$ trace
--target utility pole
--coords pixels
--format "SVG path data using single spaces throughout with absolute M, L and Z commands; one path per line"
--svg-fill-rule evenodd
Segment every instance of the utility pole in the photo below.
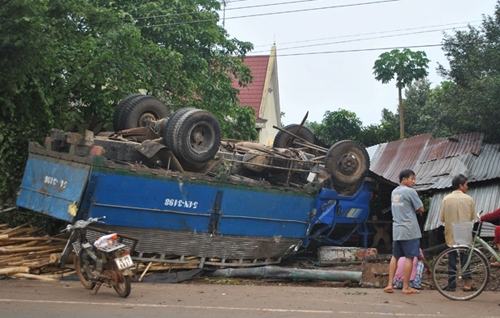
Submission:
M 226 0 L 222 0 L 223 8 L 223 15 L 222 26 L 225 27 L 225 21 L 226 5 Z

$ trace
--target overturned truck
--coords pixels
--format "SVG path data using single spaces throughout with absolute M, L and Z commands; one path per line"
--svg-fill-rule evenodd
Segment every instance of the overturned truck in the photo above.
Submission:
M 368 217 L 372 183 L 368 177 L 369 159 L 365 148 L 351 141 L 341 141 L 328 149 L 316 144 L 314 135 L 303 125 L 291 125 L 279 130 L 273 148 L 254 143 L 222 140 L 218 122 L 210 112 L 193 108 L 182 108 L 171 114 L 163 104 L 152 96 L 130 95 L 118 104 L 113 123 L 115 131 L 94 136 L 91 132 L 80 134 L 53 130 L 42 145 L 30 142 L 29 155 L 17 201 L 18 206 L 69 222 L 90 217 L 107 217 L 99 230 L 116 231 L 139 239 L 134 256 L 137 260 L 182 263 L 196 256 L 202 266 L 253 266 L 280 262 L 282 258 L 314 243 L 318 245 L 340 245 L 354 233 L 367 237 L 366 221 Z

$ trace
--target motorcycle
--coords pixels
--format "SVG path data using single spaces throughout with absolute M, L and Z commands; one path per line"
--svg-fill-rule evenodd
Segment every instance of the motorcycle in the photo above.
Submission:
M 96 294 L 103 284 L 114 289 L 120 297 L 128 297 L 131 291 L 131 278 L 133 274 L 132 270 L 134 263 L 130 255 L 130 248 L 126 245 L 120 242 L 125 236 L 113 233 L 102 236 L 96 239 L 92 245 L 87 238 L 88 226 L 93 223 L 101 222 L 105 217 L 99 218 L 90 218 L 86 220 L 78 220 L 72 225 L 68 225 L 62 232 L 69 232 L 70 235 L 62 254 L 60 264 L 61 268 L 66 262 L 67 258 L 73 249 L 76 255 L 74 263 L 76 273 L 80 281 L 84 288 L 91 290 Z M 135 246 L 136 240 L 131 238 L 127 237 Z

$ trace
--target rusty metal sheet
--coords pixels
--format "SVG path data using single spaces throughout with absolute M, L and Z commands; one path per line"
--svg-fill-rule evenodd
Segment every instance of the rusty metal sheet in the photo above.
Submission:
M 447 138 L 442 138 L 432 139 L 425 149 L 425 153 L 423 161 L 429 161 L 438 159 L 447 158 L 470 153 L 475 155 L 479 155 L 481 148 L 483 138 L 483 134 L 479 133 L 468 133 L 464 134 L 461 134 Z
M 371 160 L 371 170 L 376 174 L 397 183 L 399 172 L 404 169 L 413 169 L 417 175 L 416 189 L 420 191 L 450 188 L 453 176 L 461 173 L 467 176 L 471 182 L 476 182 L 500 178 L 500 145 L 483 144 L 483 135 L 479 133 L 468 133 L 446 138 L 432 138 L 430 134 L 426 134 L 375 146 L 368 149 Z
M 486 185 L 479 185 L 475 186 L 472 184 L 468 194 L 472 196 L 475 202 L 475 208 L 477 212 L 487 213 L 499 207 L 500 201 L 500 181 L 495 183 Z M 443 197 L 452 191 L 440 191 L 431 197 L 429 210 L 425 225 L 424 226 L 424 231 L 432 230 L 437 228 L 441 225 L 439 213 Z
M 425 153 L 425 148 L 431 139 L 433 137 L 429 134 L 424 134 L 413 137 L 387 143 L 384 147 L 380 147 L 373 157 L 370 169 L 377 174 L 396 183 L 399 183 L 399 174 L 402 169 L 414 169 L 417 164 Z

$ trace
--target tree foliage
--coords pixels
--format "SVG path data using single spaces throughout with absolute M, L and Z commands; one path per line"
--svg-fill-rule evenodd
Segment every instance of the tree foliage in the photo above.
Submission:
M 454 119 L 446 123 L 437 123 L 453 132 L 479 131 L 484 133 L 487 141 L 500 143 L 500 131 L 497 126 L 500 121 L 500 3 L 498 0 L 494 15 L 484 18 L 482 26 L 477 28 L 471 27 L 466 31 L 457 31 L 452 35 L 445 38 L 443 48 L 450 64 L 449 71 L 442 67 L 440 69 L 442 73 L 451 83 L 440 86 L 442 98 L 434 100 L 447 116 Z
M 344 109 L 338 109 L 340 110 L 329 112 L 331 111 L 326 111 L 324 115 L 321 123 L 312 122 L 307 124 L 318 138 L 326 145 L 331 145 L 339 140 L 350 139 L 358 139 L 361 132 L 362 123 L 355 113 Z
M 404 127 L 403 111 L 404 107 L 402 99 L 402 89 L 410 84 L 415 80 L 421 79 L 427 76 L 428 60 L 424 51 L 412 51 L 408 49 L 399 50 L 395 49 L 389 52 L 385 52 L 381 54 L 374 64 L 373 71 L 375 78 L 383 83 L 387 83 L 394 79 L 396 80 L 396 87 L 398 88 L 399 104 L 398 108 L 400 116 L 400 138 L 403 138 L 405 130 Z
M 450 63 L 449 70 L 440 65 L 440 72 L 447 79 L 432 89 L 427 81 L 419 81 L 408 87 L 405 93 L 406 97 L 405 102 L 406 115 L 405 122 L 408 134 L 413 135 L 426 132 L 430 132 L 437 136 L 446 136 L 468 132 L 483 132 L 487 142 L 500 143 L 500 132 L 498 125 L 500 118 L 500 0 L 493 17 L 485 17 L 481 27 L 471 27 L 464 31 L 459 31 L 445 37 L 443 49 Z
M 123 97 L 130 93 L 144 91 L 159 98 L 174 109 L 189 106 L 206 109 L 214 113 L 221 121 L 228 115 L 237 120 L 253 120 L 248 112 L 237 109 L 236 89 L 232 89 L 230 75 L 246 84 L 251 77 L 241 58 L 251 49 L 251 44 L 230 37 L 218 23 L 220 2 L 215 0 L 158 0 L 154 1 L 60 0 L 9 0 L 0 5 L 0 70 L 0 163 L 2 167 L 0 175 L 0 205 L 8 198 L 12 198 L 22 171 L 28 140 L 41 140 L 50 128 L 99 130 L 111 128 L 111 119 L 114 106 Z M 227 136 L 231 137 L 233 130 L 231 126 L 222 124 Z
M 357 115 L 353 112 L 341 108 L 336 111 L 326 111 L 323 118 L 320 123 L 314 122 L 307 122 L 307 126 L 311 129 L 322 145 L 327 147 L 338 141 L 348 139 L 357 141 L 366 146 L 370 146 L 396 139 L 398 131 L 397 120 L 397 116 L 386 109 L 383 110 L 381 124 L 375 125 L 363 126 L 361 121 Z
M 395 49 L 391 51 L 382 53 L 375 62 L 373 69 L 375 76 L 375 78 L 385 84 L 394 79 L 396 80 L 396 87 L 402 89 L 410 84 L 415 80 L 417 80 L 427 76 L 427 67 L 429 61 L 426 56 L 425 52 L 421 51 L 413 51 L 409 49 L 398 50 L 400 49 Z

